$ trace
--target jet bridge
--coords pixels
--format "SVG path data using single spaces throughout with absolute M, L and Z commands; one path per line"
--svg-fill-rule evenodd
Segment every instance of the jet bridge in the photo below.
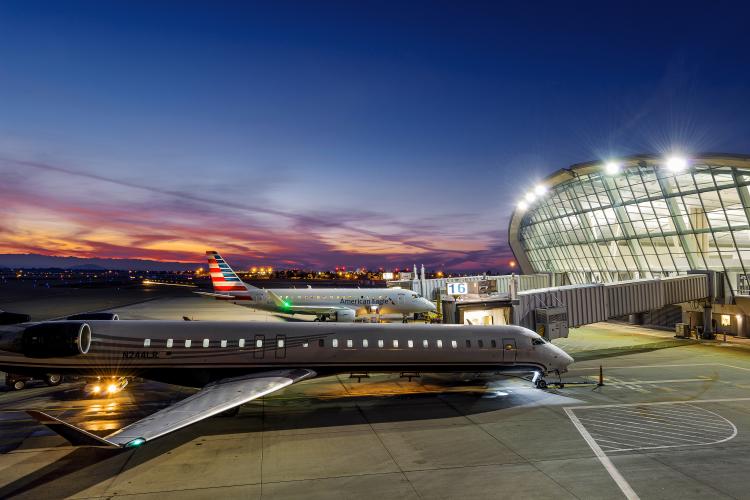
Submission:
M 717 280 L 709 272 L 664 278 L 633 280 L 602 284 L 572 285 L 524 291 L 518 293 L 513 305 L 513 323 L 532 329 L 550 339 L 568 336 L 568 328 L 581 326 L 623 316 L 661 309 L 665 306 L 684 302 L 713 300 L 715 295 L 712 291 Z

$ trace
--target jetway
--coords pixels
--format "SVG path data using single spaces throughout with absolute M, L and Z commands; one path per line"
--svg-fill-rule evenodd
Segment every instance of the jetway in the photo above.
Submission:
M 531 290 L 519 292 L 513 304 L 513 322 L 544 334 L 547 338 L 567 337 L 569 327 L 575 327 L 619 317 L 656 310 L 668 305 L 694 301 L 715 300 L 715 284 L 718 280 L 710 273 L 697 273 L 675 277 L 634 280 L 603 284 L 573 285 Z

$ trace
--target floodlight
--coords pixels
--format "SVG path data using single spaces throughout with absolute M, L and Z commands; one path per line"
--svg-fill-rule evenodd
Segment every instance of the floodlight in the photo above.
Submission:
M 530 203 L 534 201 L 536 197 L 536 196 L 532 190 L 525 195 L 525 200 Z
M 517 209 L 521 211 L 524 211 L 528 208 L 528 204 L 524 201 L 520 201 L 517 205 Z
M 674 172 L 678 172 L 687 168 L 688 164 L 687 159 L 680 157 L 674 156 L 667 159 L 665 164 L 668 168 Z
M 621 169 L 621 164 L 615 161 L 610 161 L 605 164 L 605 170 L 606 174 L 611 175 L 615 175 L 619 173 Z
M 536 196 L 540 196 L 544 195 L 547 191 L 547 190 L 546 186 L 539 184 L 541 185 L 537 185 L 534 189 L 534 192 Z

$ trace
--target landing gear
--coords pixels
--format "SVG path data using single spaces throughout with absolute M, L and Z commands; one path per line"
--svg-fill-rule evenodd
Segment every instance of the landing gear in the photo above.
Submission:
M 13 382 L 12 387 L 15 390 L 21 390 L 25 388 L 26 384 L 26 382 L 22 380 L 17 380 Z
M 46 374 L 44 378 L 45 383 L 49 386 L 55 386 L 59 385 L 62 381 L 62 376 L 59 374 Z
M 547 382 L 543 379 L 541 378 L 535 382 L 536 387 L 539 389 L 546 389 L 547 387 Z
M 408 315 L 404 314 L 402 319 L 402 323 L 408 323 Z

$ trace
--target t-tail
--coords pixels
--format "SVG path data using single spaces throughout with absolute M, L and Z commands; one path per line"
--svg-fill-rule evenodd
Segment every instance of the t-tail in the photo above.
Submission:
M 244 283 L 236 274 L 221 256 L 215 251 L 207 251 L 206 254 L 208 260 L 209 270 L 214 291 L 219 293 L 236 292 L 245 292 L 256 288 Z

